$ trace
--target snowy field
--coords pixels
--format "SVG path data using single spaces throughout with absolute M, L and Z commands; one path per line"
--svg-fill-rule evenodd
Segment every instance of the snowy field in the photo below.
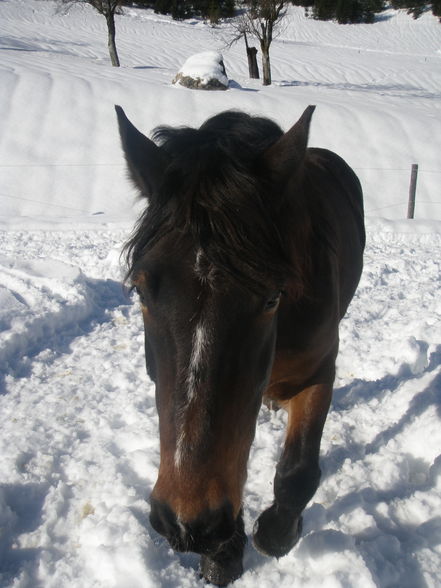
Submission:
M 117 41 L 122 68 L 111 68 L 107 52 L 105 20 L 86 6 L 76 6 L 66 15 L 57 12 L 55 3 L 36 0 L 1 0 L 0 9 L 0 586 L 19 588 L 170 588 L 204 586 L 197 573 L 197 555 L 176 553 L 149 526 L 147 500 L 156 478 L 159 457 L 154 388 L 145 375 L 141 318 L 137 305 L 122 289 L 119 254 L 141 208 L 126 178 L 112 105 L 121 104 L 134 123 L 147 133 L 160 123 L 198 125 L 212 114 L 231 107 L 269 116 L 288 129 L 308 104 L 316 104 L 310 144 L 335 150 L 355 168 L 364 186 L 368 237 L 364 273 L 355 298 L 341 327 L 341 349 L 333 404 L 325 429 L 322 447 L 322 484 L 305 512 L 303 539 L 291 553 L 278 561 L 261 556 L 247 543 L 244 575 L 235 587 L 379 587 L 416 588 L 441 586 L 441 25 L 429 14 L 415 22 L 404 13 L 385 12 L 375 25 L 344 26 L 304 19 L 302 9 L 292 9 L 272 50 L 273 86 L 266 88 L 248 78 L 244 46 L 226 47 L 229 27 L 212 28 L 198 21 L 174 22 L 166 17 L 130 9 L 117 18 Z M 285 414 L 262 409 L 251 455 L 244 501 L 246 529 L 249 535 L 256 516 L 271 502 L 274 468 L 283 440 Z M 198 92 L 172 86 L 171 81 L 188 56 L 206 50 L 222 51 L 231 83 L 228 92 Z M 411 163 L 420 164 L 415 221 L 405 221 Z

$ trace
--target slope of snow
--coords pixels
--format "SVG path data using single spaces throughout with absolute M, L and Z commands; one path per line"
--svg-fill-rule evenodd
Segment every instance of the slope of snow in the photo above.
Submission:
M 121 104 L 135 124 L 148 134 L 157 124 L 199 124 L 222 109 L 237 108 L 272 117 L 286 129 L 295 122 L 307 104 L 318 104 L 312 127 L 311 144 L 335 150 L 355 167 L 364 184 L 367 214 L 399 218 L 405 217 L 411 163 L 420 164 L 416 213 L 418 218 L 433 218 L 439 206 L 441 131 L 441 31 L 436 19 L 428 15 L 416 22 L 403 13 L 388 13 L 375 25 L 344 26 L 305 19 L 302 9 L 292 9 L 280 36 L 271 46 L 274 86 L 263 88 L 259 81 L 248 81 L 245 48 L 240 44 L 224 47 L 231 36 L 228 27 L 210 28 L 194 21 L 177 23 L 149 12 L 131 10 L 117 17 L 117 42 L 123 68 L 110 68 L 107 52 L 105 19 L 88 5 L 75 5 L 67 15 L 55 11 L 55 3 L 35 0 L 4 0 L 0 5 L 2 27 L 0 76 L 1 84 L 0 155 L 2 180 L 0 196 L 2 221 L 10 225 L 14 217 L 38 219 L 72 217 L 96 223 L 133 218 L 131 190 L 127 183 L 116 130 L 113 103 Z M 170 83 L 188 57 L 199 51 L 221 50 L 233 88 L 221 95 L 179 91 Z
M 368 238 L 364 272 L 357 294 L 342 325 L 336 390 L 322 441 L 322 484 L 305 512 L 303 538 L 291 554 L 278 560 L 264 558 L 248 544 L 245 555 L 245 572 L 236 587 L 438 587 L 441 570 L 441 297 L 440 147 L 441 27 L 429 14 L 415 22 L 403 13 L 386 12 L 375 25 L 343 26 L 306 20 L 301 9 L 292 9 L 271 52 L 275 85 L 266 89 L 248 79 L 245 52 L 241 45 L 226 49 L 227 26 L 213 29 L 197 21 L 173 22 L 168 18 L 132 9 L 117 18 L 117 41 L 123 68 L 109 67 L 104 19 L 86 6 L 75 6 L 67 16 L 55 11 L 55 3 L 35 0 L 3 0 L 0 4 L 0 342 L 0 586 L 19 588 L 167 588 L 201 586 L 195 554 L 177 554 L 149 526 L 147 500 L 156 478 L 159 455 L 154 389 L 144 370 L 142 321 L 136 302 L 123 290 L 120 251 L 142 206 L 127 181 L 112 108 L 118 102 L 145 133 L 159 124 L 200 124 L 210 115 L 230 107 L 268 115 L 287 129 L 310 102 L 316 104 L 310 143 L 338 151 L 357 169 L 365 188 Z M 271 502 L 274 468 L 283 443 L 285 414 L 261 409 L 244 498 L 246 530 L 250 535 L 254 519 Z M 172 87 L 171 81 L 188 56 L 205 50 L 222 50 L 232 86 L 227 92 L 209 94 Z M 410 163 L 420 163 L 415 221 L 405 221 Z

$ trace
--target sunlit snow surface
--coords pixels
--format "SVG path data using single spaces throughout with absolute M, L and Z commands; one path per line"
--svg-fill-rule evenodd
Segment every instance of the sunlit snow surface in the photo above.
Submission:
M 158 124 L 197 125 L 224 108 L 238 108 L 272 117 L 287 129 L 308 104 L 316 104 L 310 144 L 337 150 L 356 170 L 365 186 L 368 236 L 364 273 L 356 296 L 341 326 L 341 347 L 333 405 L 326 424 L 322 446 L 322 485 L 305 511 L 303 539 L 289 555 L 277 561 L 260 556 L 248 543 L 245 555 L 245 572 L 236 587 L 438 587 L 441 573 L 441 295 L 441 167 L 441 26 L 429 14 L 415 22 L 403 13 L 387 12 L 376 25 L 342 26 L 303 19 L 302 9 L 293 9 L 272 49 L 273 85 L 269 89 L 248 80 L 245 50 L 241 44 L 227 50 L 228 27 L 212 28 L 197 21 L 176 23 L 154 13 L 129 10 L 117 18 L 117 41 L 123 68 L 109 67 L 104 19 L 87 7 L 75 6 L 67 16 L 56 12 L 52 2 L 4 0 L 0 3 L 0 474 L 0 586 L 19 588 L 124 588 L 204 586 L 197 573 L 197 556 L 177 554 L 149 526 L 147 499 L 156 478 L 159 456 L 154 390 L 144 371 L 142 323 L 137 303 L 123 291 L 120 252 L 141 207 L 127 181 L 112 106 L 120 103 L 135 124 L 147 133 Z M 261 409 L 243 504 L 248 535 L 256 516 L 272 501 L 272 478 L 283 441 L 285 415 Z M 221 51 L 232 83 L 228 92 L 210 94 L 173 87 L 170 82 L 188 55 L 207 50 Z M 415 221 L 405 221 L 410 164 L 420 163 Z

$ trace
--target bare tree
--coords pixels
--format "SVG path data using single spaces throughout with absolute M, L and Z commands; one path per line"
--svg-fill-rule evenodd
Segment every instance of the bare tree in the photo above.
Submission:
M 249 7 L 241 18 L 244 22 L 247 31 L 259 40 L 262 56 L 263 85 L 270 85 L 271 81 L 270 46 L 273 40 L 276 29 L 282 19 L 286 13 L 287 0 L 251 0 L 247 3 Z
M 252 79 L 260 79 L 258 64 L 257 63 L 257 48 L 249 46 L 247 34 L 249 33 L 249 29 L 246 16 L 242 15 L 235 19 L 232 24 L 234 36 L 225 46 L 230 47 L 241 39 L 244 38 L 248 63 L 249 73 L 249 77 Z
M 112 66 L 119 67 L 120 63 L 116 47 L 115 36 L 116 38 L 115 14 L 121 6 L 122 0 L 60 0 L 62 4 L 70 5 L 84 2 L 89 4 L 92 6 L 101 14 L 106 18 L 108 33 L 108 48 Z

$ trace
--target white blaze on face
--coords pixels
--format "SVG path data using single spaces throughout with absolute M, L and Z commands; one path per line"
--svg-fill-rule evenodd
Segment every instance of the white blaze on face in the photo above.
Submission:
M 204 359 L 205 354 L 208 344 L 207 330 L 203 322 L 197 324 L 193 337 L 193 343 L 187 379 L 188 393 L 188 403 L 192 402 L 195 398 L 197 391 L 197 386 Z
M 202 320 L 196 325 L 192 340 L 192 347 L 186 381 L 187 391 L 185 404 L 181 412 L 181 422 L 177 437 L 175 456 L 175 465 L 178 469 L 182 464 L 186 439 L 186 435 L 184 423 L 185 421 L 185 414 L 191 404 L 197 400 L 198 389 L 200 382 L 200 375 L 207 357 L 207 351 L 209 344 L 208 329 Z
M 201 378 L 208 359 L 210 343 L 211 343 L 209 314 L 205 308 L 201 313 L 192 336 L 192 347 L 186 376 L 184 385 L 186 386 L 186 401 L 181 412 L 181 422 L 177 434 L 177 438 L 175 456 L 175 464 L 178 469 L 182 464 L 186 442 L 185 415 L 192 403 L 197 402 L 201 384 Z M 200 248 L 196 254 L 194 269 L 195 274 L 202 283 L 207 279 L 202 269 L 203 261 L 203 253 Z
M 186 443 L 187 443 L 185 423 L 186 413 L 191 405 L 195 402 L 201 402 L 197 395 L 201 390 L 201 382 L 203 378 L 204 369 L 207 364 L 211 342 L 210 316 L 206 308 L 201 310 L 198 321 L 195 326 L 192 338 L 192 347 L 186 375 L 183 385 L 186 387 L 186 398 L 185 403 L 181 410 L 179 427 L 177 433 L 176 449 L 174 459 L 177 469 L 182 465 L 185 455 Z M 206 268 L 203 268 L 204 254 L 200 248 L 196 253 L 194 268 L 195 274 L 202 284 L 207 282 Z M 197 438 L 197 431 L 192 430 L 192 439 Z M 202 415 L 204 413 L 203 401 L 199 407 Z

